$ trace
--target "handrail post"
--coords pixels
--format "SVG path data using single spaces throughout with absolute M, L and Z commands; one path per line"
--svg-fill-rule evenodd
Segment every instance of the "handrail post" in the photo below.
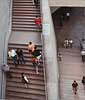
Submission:
M 58 85 L 59 81 L 58 83 L 59 77 L 58 64 L 57 60 L 57 56 L 56 43 L 54 30 L 52 20 L 51 14 L 49 6 L 48 0 L 41 0 L 41 9 L 42 25 L 42 36 L 43 48 L 45 59 L 46 79 L 46 83 L 47 89 L 46 87 L 47 91 L 47 100 L 59 100 L 59 93 L 58 95 L 59 91 L 58 92 L 59 88 L 58 90 L 59 83 Z

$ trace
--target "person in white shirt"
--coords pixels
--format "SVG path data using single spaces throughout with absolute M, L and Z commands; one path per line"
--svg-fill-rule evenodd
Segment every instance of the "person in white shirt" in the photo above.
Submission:
M 66 38 L 65 37 L 64 43 L 64 47 L 67 48 L 68 48 L 69 44 L 69 40 Z
M 17 55 L 15 50 L 13 49 L 9 49 L 8 54 L 8 56 L 10 59 L 11 57 L 14 63 L 16 67 L 17 63 L 18 65 L 17 59 Z
M 26 89 L 28 86 L 30 81 L 28 80 L 27 76 L 23 73 L 21 73 L 22 81 L 23 82 L 24 82 Z
M 69 39 L 69 45 L 71 49 L 73 45 L 73 40 L 71 39 Z
M 70 18 L 70 13 L 68 12 L 67 11 L 66 16 L 67 22 Z

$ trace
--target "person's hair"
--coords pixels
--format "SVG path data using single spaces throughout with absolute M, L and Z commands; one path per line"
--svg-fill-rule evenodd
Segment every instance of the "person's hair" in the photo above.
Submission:
M 76 82 L 75 79 L 74 82 Z
M 85 79 L 85 76 L 83 76 L 83 79 Z
M 24 74 L 22 71 L 21 75 L 23 76 Z
M 37 15 L 36 17 L 38 17 Z
M 29 42 L 29 44 L 32 44 L 32 42 Z
M 36 50 L 37 49 L 37 45 L 35 45 L 34 49 Z

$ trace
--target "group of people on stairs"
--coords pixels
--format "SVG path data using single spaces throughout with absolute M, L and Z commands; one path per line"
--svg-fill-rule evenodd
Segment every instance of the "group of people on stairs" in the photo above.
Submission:
M 32 61 L 33 65 L 36 69 L 36 74 L 39 74 L 38 68 L 40 64 L 40 60 L 42 56 L 42 54 L 41 50 L 37 49 L 37 45 L 33 44 L 35 43 L 29 42 L 27 47 L 28 49 L 29 55 L 30 53 L 32 57 Z M 8 58 L 11 59 L 13 60 L 11 61 L 13 61 L 15 66 L 18 66 L 20 64 L 25 64 L 26 62 L 24 59 L 24 57 L 23 50 L 19 48 L 16 49 L 16 50 L 12 48 L 11 49 L 9 48 L 8 54 Z M 28 76 L 27 78 L 26 74 L 22 72 L 21 75 L 22 81 L 25 85 L 27 88 L 29 83 L 30 82 Z
M 8 55 L 9 59 L 12 59 L 14 63 L 15 67 L 16 66 L 20 64 L 25 64 L 24 55 L 23 54 L 23 50 L 19 48 L 18 47 L 15 51 L 15 49 L 10 49 L 9 47 Z

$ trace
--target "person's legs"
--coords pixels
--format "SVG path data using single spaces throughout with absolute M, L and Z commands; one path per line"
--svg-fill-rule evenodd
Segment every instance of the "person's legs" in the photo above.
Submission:
M 78 93 L 77 92 L 77 88 L 75 87 L 76 88 L 73 87 L 74 94 Z
M 17 56 L 13 56 L 15 57 L 12 57 L 13 63 L 14 61 L 15 67 L 18 63 Z
M 25 61 L 23 56 L 20 56 L 20 60 L 21 64 L 24 63 L 25 65 Z
M 34 66 L 36 70 L 36 74 L 39 74 L 38 69 L 38 62 L 37 58 L 34 58 L 33 62 L 33 66 Z
M 34 0 L 34 3 L 37 8 L 38 6 L 38 0 Z

